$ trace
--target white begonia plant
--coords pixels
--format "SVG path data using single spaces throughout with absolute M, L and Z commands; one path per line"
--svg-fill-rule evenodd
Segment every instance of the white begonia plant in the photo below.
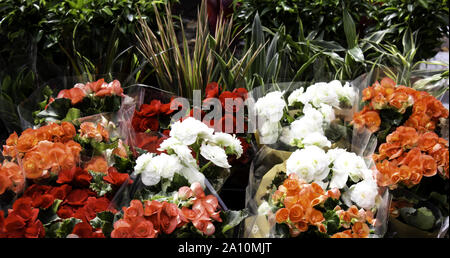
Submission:
M 286 164 L 286 171 L 287 175 L 294 173 L 298 175 L 300 179 L 302 179 L 309 183 L 316 181 L 321 181 L 325 179 L 328 175 L 330 170 L 329 165 L 328 158 L 324 150 L 316 146 L 307 146 L 303 149 L 300 149 L 291 154 Z
M 208 139 L 212 137 L 214 129 L 210 128 L 202 122 L 192 117 L 188 117 L 182 121 L 178 121 L 172 124 L 171 127 L 170 136 L 175 138 L 179 140 L 182 144 L 187 145 L 192 145 L 197 141 L 198 137 Z
M 260 119 L 267 120 L 273 123 L 278 123 L 283 116 L 285 106 L 286 108 L 286 103 L 283 97 L 283 92 L 278 91 L 274 91 L 269 93 L 262 97 L 257 100 L 255 104 L 255 109 Z

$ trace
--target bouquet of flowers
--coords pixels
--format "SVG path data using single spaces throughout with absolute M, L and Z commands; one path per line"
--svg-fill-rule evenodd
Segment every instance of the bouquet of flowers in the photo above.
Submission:
M 36 105 L 34 104 L 35 96 L 31 101 L 34 103 L 26 103 L 26 105 L 32 104 L 37 107 L 32 113 L 30 118 L 26 113 L 21 116 L 34 121 L 30 124 L 38 125 L 42 125 L 47 122 L 68 121 L 72 121 L 80 118 L 102 113 L 110 113 L 119 111 L 123 103 L 131 101 L 125 94 L 118 79 L 108 83 L 103 79 L 96 80 L 98 81 L 83 83 L 76 83 L 72 88 L 60 90 L 55 97 L 53 91 L 49 86 L 39 89 L 39 96 L 35 97 L 42 100 Z M 21 107 L 25 112 L 30 107 L 22 105 Z
M 448 111 L 441 102 L 427 92 L 419 91 L 400 85 L 396 85 L 394 81 L 388 78 L 384 78 L 380 81 L 363 90 L 364 109 L 355 114 L 353 123 L 357 129 L 367 128 L 375 134 L 378 140 L 378 146 L 373 158 L 377 168 L 377 181 L 379 185 L 389 187 L 392 191 L 394 198 L 391 207 L 391 216 L 400 220 L 390 220 L 396 225 L 394 231 L 400 231 L 406 227 L 403 223 L 411 225 L 418 229 L 430 232 L 434 231 L 434 236 L 446 231 L 443 220 L 448 215 L 449 163 L 448 139 L 441 138 L 446 134 L 441 130 L 448 130 Z M 426 233 L 422 235 L 431 235 Z
M 260 142 L 268 143 L 277 148 L 288 150 L 276 156 L 275 163 L 266 162 L 268 155 L 274 156 L 265 145 L 257 155 L 251 174 L 254 178 L 248 188 L 247 207 L 253 211 L 254 217 L 246 221 L 246 236 L 263 237 L 376 237 L 383 235 L 382 228 L 384 222 L 382 210 L 386 197 L 376 183 L 374 171 L 370 161 L 350 151 L 354 148 L 359 150 L 363 146 L 353 146 L 352 142 L 353 130 L 349 124 L 356 100 L 357 92 L 350 84 L 343 85 L 336 80 L 329 83 L 317 83 L 305 89 L 301 88 L 295 90 L 288 96 L 288 104 L 282 99 L 282 91 L 274 91 L 257 100 L 255 107 L 258 116 L 264 117 L 262 125 L 258 124 Z M 267 124 L 276 130 L 264 130 Z M 280 126 L 284 123 L 285 127 Z
M 122 162 L 108 162 L 113 155 L 128 160 L 129 152 L 124 144 L 118 139 L 111 139 L 109 131 L 99 123 L 85 121 L 76 127 L 69 122 L 53 123 L 34 129 L 25 130 L 19 137 L 16 133 L 11 135 L 3 149 L 3 153 L 7 158 L 1 167 L 2 177 L 7 174 L 9 181 L 1 181 L 1 188 L 14 193 L 13 198 L 5 192 L 0 197 L 9 197 L 9 202 L 0 212 L 0 237 L 48 237 L 52 238 L 71 237 L 102 237 L 109 236 L 110 231 L 107 224 L 102 222 L 105 216 L 117 213 L 111 201 L 118 189 L 124 184 L 131 182 Z
M 141 238 L 174 237 L 180 238 L 191 237 L 223 237 L 228 236 L 232 232 L 229 230 L 238 225 L 245 216 L 245 212 L 225 210 L 219 205 L 219 201 L 217 197 L 213 195 L 206 195 L 203 188 L 200 183 L 196 182 L 189 186 L 183 186 L 172 193 L 164 195 L 150 195 L 140 198 L 131 200 L 129 206 L 122 207 L 122 211 L 113 225 L 114 229 L 111 233 L 111 238 Z

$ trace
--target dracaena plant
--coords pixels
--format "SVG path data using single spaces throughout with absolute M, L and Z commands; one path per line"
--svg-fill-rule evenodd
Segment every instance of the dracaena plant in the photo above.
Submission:
M 418 35 L 418 31 L 412 32 L 408 29 L 402 34 L 402 49 L 398 49 L 394 44 L 389 43 L 381 44 L 368 40 L 364 40 L 366 44 L 376 51 L 382 61 L 378 65 L 382 73 L 383 73 L 392 79 L 398 84 L 404 85 L 419 90 L 426 90 L 436 97 L 442 96 L 448 89 L 448 63 L 445 63 L 437 61 L 429 61 L 425 60 L 415 61 L 417 53 L 419 49 L 417 37 Z M 434 65 L 437 69 L 429 69 L 425 70 L 421 68 L 421 65 Z
M 190 98 L 193 90 L 201 90 L 211 81 L 219 82 L 223 84 L 224 89 L 232 89 L 238 86 L 238 82 L 245 77 L 262 46 L 246 49 L 238 55 L 235 42 L 239 33 L 234 30 L 232 19 L 225 20 L 223 15 L 219 15 L 215 28 L 212 33 L 208 28 L 208 19 L 206 5 L 202 2 L 198 14 L 195 39 L 190 42 L 184 32 L 184 26 L 180 22 L 181 36 L 178 36 L 176 28 L 177 20 L 172 14 L 169 6 L 166 6 L 166 16 L 161 18 L 157 14 L 157 32 L 151 29 L 144 19 L 139 20 L 143 36 L 138 35 L 139 49 L 153 69 L 160 88 L 169 91 L 176 90 L 175 94 Z

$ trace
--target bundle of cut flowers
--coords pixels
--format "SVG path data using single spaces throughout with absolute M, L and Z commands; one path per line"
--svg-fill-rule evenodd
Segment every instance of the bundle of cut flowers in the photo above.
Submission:
M 263 197 L 258 208 L 258 215 L 268 216 L 269 221 L 275 217 L 276 224 L 272 226 L 270 236 L 287 237 L 362 237 L 376 236 L 375 227 L 384 221 L 378 222 L 374 217 L 382 197 L 379 192 L 374 173 L 366 164 L 363 158 L 343 149 L 337 148 L 326 151 L 316 146 L 312 145 L 295 151 L 284 163 L 274 167 L 269 173 L 275 172 L 272 180 L 266 185 L 260 186 L 258 195 Z
M 122 207 L 124 213 L 122 219 L 113 223 L 118 232 L 112 234 L 117 237 L 154 237 L 158 236 L 177 237 L 185 237 L 199 235 L 221 237 L 226 232 L 238 224 L 246 215 L 245 210 L 239 211 L 228 210 L 218 197 L 217 193 L 229 175 L 229 156 L 239 157 L 243 151 L 240 141 L 233 135 L 215 131 L 204 123 L 192 117 L 188 117 L 174 123 L 170 127 L 169 137 L 161 143 L 157 153 L 153 153 L 140 149 L 131 177 L 134 183 L 123 188 L 114 198 L 117 207 Z M 128 209 L 132 209 L 134 213 L 140 214 L 137 220 L 128 218 Z M 140 228 L 141 226 L 147 229 L 143 235 L 136 235 L 134 228 Z M 212 193 L 205 197 L 204 191 Z M 215 231 L 218 226 L 222 231 Z
M 131 125 L 135 133 L 134 145 L 139 148 L 155 153 L 159 153 L 158 149 L 161 143 L 170 136 L 170 124 L 174 122 L 174 117 L 180 112 L 186 112 L 181 114 L 181 118 L 194 117 L 194 109 L 190 108 L 185 110 L 180 108 L 182 104 L 173 95 L 167 103 L 160 99 L 151 99 L 148 104 L 144 103 L 134 112 Z M 247 98 L 247 90 L 243 88 L 238 88 L 231 91 L 223 91 L 217 83 L 211 82 L 206 86 L 204 99 L 202 101 L 203 107 L 210 110 L 210 106 L 215 104 L 214 100 L 218 102 L 222 116 L 218 118 L 206 120 L 207 113 L 202 109 L 199 118 L 209 127 L 218 132 L 234 133 L 240 141 L 245 151 L 239 159 L 230 161 L 243 164 L 248 163 L 251 157 L 250 138 L 251 134 L 244 134 L 247 130 L 248 119 L 246 116 L 242 124 L 238 123 L 236 117 L 239 112 L 243 112 L 244 108 L 244 103 Z M 232 122 L 231 128 L 225 128 L 227 118 Z M 227 99 L 232 100 L 234 103 L 228 102 Z
M 183 186 L 173 193 L 143 196 L 141 198 L 131 200 L 129 206 L 124 207 L 118 218 L 113 225 L 114 229 L 111 233 L 111 238 L 145 238 L 168 237 L 184 238 L 189 237 L 226 237 L 232 228 L 239 224 L 245 216 L 245 213 L 234 211 L 224 211 L 219 204 L 218 198 L 213 195 L 206 195 L 200 183 L 196 182 L 189 186 Z
M 377 136 L 378 142 L 378 147 L 373 156 L 378 171 L 377 181 L 380 186 L 386 186 L 391 189 L 394 197 L 391 207 L 391 215 L 406 223 L 422 230 L 432 231 L 438 229 L 443 222 L 443 218 L 449 214 L 448 202 L 449 192 L 449 161 L 448 140 L 441 137 L 447 123 L 449 112 L 442 103 L 429 93 L 398 85 L 391 78 L 384 78 L 380 81 L 363 90 L 364 109 L 355 115 L 353 123 L 359 129 L 367 128 Z
M 272 92 L 259 99 L 256 103 L 257 116 L 263 116 L 265 123 L 260 127 L 258 132 L 265 142 L 276 143 L 279 138 L 293 152 L 281 163 L 263 171 L 261 183 L 255 185 L 258 189 L 252 197 L 257 206 L 255 225 L 249 222 L 249 227 L 255 227 L 264 237 L 379 237 L 376 227 L 385 223 L 374 218 L 382 200 L 381 192 L 376 183 L 374 170 L 370 162 L 352 152 L 352 128 L 347 124 L 357 92 L 348 84 L 343 86 L 338 80 L 327 83 L 319 83 L 309 86 L 306 90 L 299 88 L 289 95 L 288 102 L 292 109 L 286 111 L 286 103 L 282 97 L 283 93 L 279 91 Z M 286 122 L 287 126 L 281 129 L 280 120 Z M 267 125 L 275 130 L 265 130 Z M 255 204 L 249 202 L 250 207 Z M 262 173 L 256 170 L 255 173 Z
M 104 217 L 117 213 L 111 202 L 118 189 L 124 184 L 132 183 L 124 165 L 130 154 L 126 146 L 118 139 L 110 139 L 110 134 L 100 123 L 84 122 L 76 127 L 71 123 L 66 122 L 48 124 L 35 129 L 26 129 L 20 136 L 14 132 L 3 147 L 3 153 L 5 160 L 0 168 L 0 184 L 2 204 L 0 215 L 0 237 L 48 237 L 52 238 L 71 237 L 102 237 L 109 236 L 110 231 Z
M 93 82 L 89 82 L 85 84 L 81 83 L 76 83 L 73 88 L 60 90 L 57 95 L 53 97 L 53 91 L 47 86 L 42 91 L 44 99 L 38 105 L 38 110 L 33 112 L 34 125 L 38 125 L 45 124 L 45 122 L 67 121 L 72 121 L 78 118 L 103 113 L 116 112 L 120 109 L 123 99 L 125 96 L 121 84 L 117 79 L 107 83 L 103 78 Z
M 335 80 L 328 83 L 323 82 L 314 84 L 306 88 L 301 87 L 291 92 L 287 100 L 287 104 L 283 97 L 287 92 L 278 91 L 274 91 L 267 94 L 257 100 L 255 106 L 256 113 L 258 117 L 258 131 L 260 144 L 272 144 L 279 143 L 287 149 L 300 148 L 306 145 L 315 145 L 321 147 L 331 147 L 332 143 L 342 143 L 349 142 L 348 136 L 350 128 L 346 125 L 346 121 L 356 99 L 356 90 L 347 83 L 342 85 L 340 81 Z

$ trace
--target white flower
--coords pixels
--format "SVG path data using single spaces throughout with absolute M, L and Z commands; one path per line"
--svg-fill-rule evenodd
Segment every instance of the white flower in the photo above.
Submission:
M 224 149 L 218 146 L 203 143 L 201 147 L 200 148 L 200 154 L 206 159 L 210 161 L 216 165 L 217 166 L 224 168 L 230 168 L 231 166 L 229 165 L 226 153 Z
M 142 173 L 145 169 L 146 171 L 147 166 L 153 157 L 155 155 L 152 153 L 146 153 L 144 154 L 143 154 L 136 159 L 136 164 L 134 168 L 134 174 L 137 174 L 135 175 Z
M 196 182 L 198 182 L 201 184 L 202 188 L 205 188 L 205 176 L 195 168 L 191 166 L 186 166 L 188 167 L 184 167 L 179 173 L 185 177 L 191 185 Z
M 194 166 L 192 167 L 197 167 L 197 163 L 195 159 L 192 154 L 191 149 L 187 146 L 181 143 L 177 138 L 171 137 L 162 142 L 160 145 L 159 151 L 168 151 L 169 154 L 175 153 L 180 159 L 184 164 Z
M 275 91 L 269 93 L 257 100 L 255 104 L 255 109 L 258 115 L 263 117 L 259 119 L 266 119 L 273 123 L 280 121 L 283 115 L 283 109 L 285 108 L 286 104 L 282 97 L 283 93 L 279 91 Z
M 324 150 L 316 146 L 307 146 L 303 149 L 297 150 L 291 155 L 287 161 L 286 166 L 286 173 L 289 175 L 295 173 L 302 179 L 309 183 L 315 181 L 321 181 L 325 179 L 328 175 L 329 171 L 329 165 L 328 158 Z
M 281 129 L 280 141 L 288 145 L 290 145 L 293 140 L 293 137 L 291 131 L 290 126 L 286 126 Z
M 333 169 L 332 167 L 333 172 L 335 172 L 339 174 L 343 174 L 344 173 L 350 176 L 350 177 L 353 182 L 357 182 L 362 179 L 362 170 L 367 169 L 367 167 L 362 157 L 357 156 L 355 153 L 349 152 L 342 152 L 336 159 L 333 163 Z
M 258 208 L 258 215 L 268 215 L 271 210 L 271 208 L 268 202 L 267 201 L 263 201 L 259 207 Z
M 331 147 L 331 143 L 324 135 L 319 132 L 314 132 L 312 133 L 307 135 L 302 141 L 302 142 L 305 146 L 308 145 L 314 145 L 322 148 L 325 147 Z
M 211 142 L 219 146 L 227 148 L 228 147 L 237 157 L 238 158 L 242 155 L 243 151 L 241 143 L 239 139 L 237 139 L 235 135 L 233 135 L 221 132 L 215 132 L 213 136 Z
M 378 195 L 378 190 L 376 182 L 372 180 L 364 180 L 354 185 L 350 188 L 350 193 L 351 199 L 356 205 L 365 209 L 370 209 L 374 207 L 376 202 L 376 199 Z
M 336 188 L 341 189 L 345 186 L 348 179 L 348 175 L 350 175 L 345 171 L 337 170 L 333 170 L 333 174 L 330 183 L 330 188 Z
M 213 135 L 214 129 L 210 128 L 202 122 L 192 117 L 190 117 L 182 121 L 175 122 L 171 127 L 170 136 L 178 139 L 182 144 L 186 145 L 190 145 L 196 142 L 198 137 L 208 139 Z
M 338 106 L 339 104 L 338 96 L 333 84 L 321 83 L 317 83 L 307 88 L 307 91 L 310 90 L 311 98 L 310 103 L 314 106 L 318 108 L 319 108 L 321 103 L 330 105 L 334 106 Z
M 172 180 L 175 173 L 180 171 L 183 167 L 180 162 L 180 161 L 176 155 L 168 155 L 163 153 L 153 157 L 148 161 L 146 162 L 145 167 L 141 172 L 142 174 L 141 178 L 143 183 L 146 185 L 154 185 L 158 183 L 162 177 L 171 180 Z
M 323 116 L 323 121 L 327 124 L 331 123 L 335 118 L 335 113 L 333 107 L 329 105 L 321 103 L 320 106 L 319 110 L 320 112 Z
M 260 138 L 260 143 L 265 144 L 271 144 L 276 142 L 279 136 L 281 128 L 281 126 L 279 122 L 273 123 L 269 121 L 265 121 L 258 129 L 260 130 L 258 130 Z
M 340 87 L 337 87 L 337 92 L 339 100 L 342 101 L 347 102 L 352 105 L 356 97 L 356 92 L 354 88 L 347 82 L 346 82 L 344 86 L 341 85 L 339 81 L 338 80 Z
M 321 113 L 315 109 L 310 106 L 312 105 L 306 105 L 304 109 L 305 114 L 290 124 L 290 134 L 286 134 L 292 139 L 290 143 L 292 145 L 294 142 L 294 140 L 303 141 L 304 138 L 313 133 L 318 133 L 324 135 L 323 126 L 323 118 Z
M 290 94 L 288 98 L 288 105 L 291 106 L 297 102 L 301 102 L 300 99 L 304 92 L 304 88 L 302 87 L 298 89 L 297 89 Z
M 329 162 L 332 163 L 343 153 L 347 151 L 346 150 L 341 148 L 336 148 L 328 150 L 327 155 L 329 159 Z

